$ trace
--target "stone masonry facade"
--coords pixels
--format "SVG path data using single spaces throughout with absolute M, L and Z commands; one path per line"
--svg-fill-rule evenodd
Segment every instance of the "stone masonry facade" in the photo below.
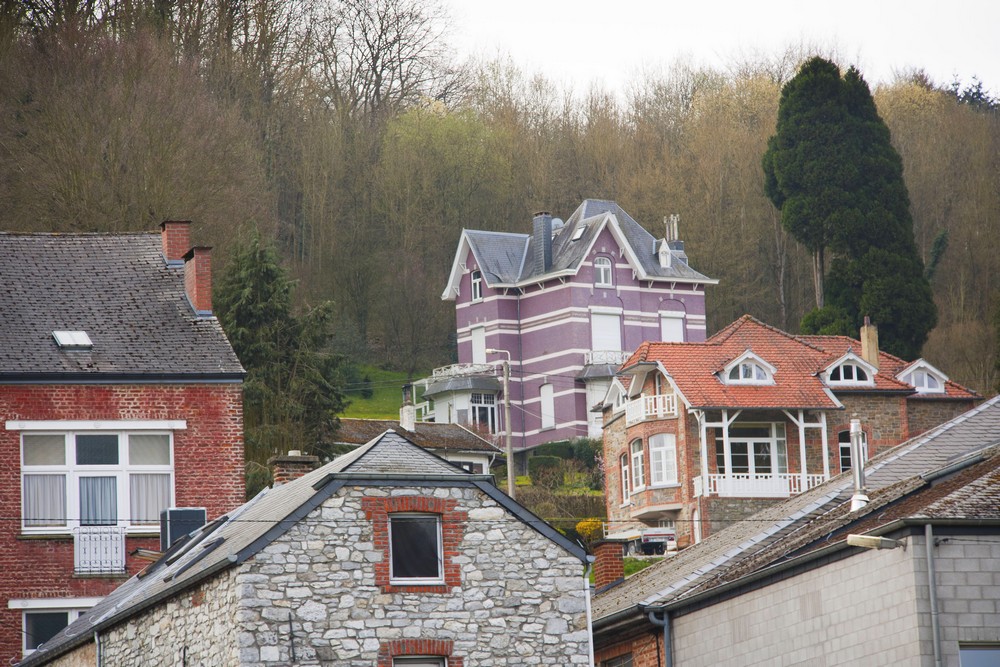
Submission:
M 101 645 L 109 664 L 178 665 L 258 667 L 285 665 L 356 667 L 389 666 L 394 656 L 429 655 L 445 657 L 448 667 L 499 667 L 589 664 L 589 633 L 586 623 L 586 595 L 581 561 L 515 517 L 475 487 L 344 487 L 253 557 L 104 634 Z M 447 585 L 429 593 L 421 587 L 386 586 L 379 572 L 387 554 L 376 527 L 379 509 L 441 511 L 445 531 L 452 520 L 460 538 L 446 548 L 446 556 L 457 569 L 457 581 L 447 577 Z M 84 647 L 57 660 L 54 664 L 67 667 L 88 649 Z

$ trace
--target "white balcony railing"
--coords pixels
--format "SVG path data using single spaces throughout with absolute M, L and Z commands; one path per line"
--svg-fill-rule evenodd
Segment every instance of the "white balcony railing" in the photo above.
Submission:
M 676 396 L 672 394 L 658 394 L 660 395 L 642 396 L 625 404 L 626 418 L 626 424 L 631 425 L 643 421 L 653 419 L 675 418 L 677 414 Z
M 627 351 L 613 350 L 593 350 L 585 353 L 585 365 L 600 365 L 598 364 L 621 365 L 630 357 L 632 353 Z
M 461 376 L 483 374 L 492 374 L 494 371 L 494 366 L 487 364 L 463 363 L 460 363 L 436 368 L 432 371 L 432 379 L 440 379 Z
M 765 498 L 786 498 L 812 488 L 824 482 L 826 478 L 821 474 L 809 474 L 805 476 L 805 488 L 801 488 L 803 476 L 799 473 L 759 474 L 740 473 L 731 475 L 711 474 L 707 476 L 707 487 L 702 483 L 703 477 L 695 478 L 695 494 L 700 495 L 699 490 L 706 495 L 714 495 L 722 497 Z
M 74 541 L 74 556 L 75 574 L 112 574 L 125 572 L 125 526 L 82 526 L 73 529 Z

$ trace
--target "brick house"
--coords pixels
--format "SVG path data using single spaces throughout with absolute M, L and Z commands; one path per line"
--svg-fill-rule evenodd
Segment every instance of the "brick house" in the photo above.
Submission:
M 691 268 L 682 241 L 677 240 L 677 220 L 669 222 L 667 238 L 656 239 L 615 202 L 587 199 L 564 223 L 545 212 L 535 216 L 531 235 L 472 230 L 462 232 L 443 299 L 455 301 L 458 365 L 438 369 L 423 382 L 422 418 L 432 421 L 475 424 L 494 434 L 506 430 L 501 418 L 501 386 L 496 376 L 495 363 L 510 359 L 513 449 L 520 452 L 546 442 L 582 437 L 601 437 L 601 419 L 589 409 L 603 399 L 618 365 L 644 340 L 700 341 L 705 339 L 705 287 L 718 283 Z
M 868 489 L 868 502 L 854 506 L 856 484 L 845 474 L 770 507 L 626 579 L 599 579 L 592 609 L 597 667 L 721 666 L 760 667 L 781 664 L 861 665 L 993 665 L 1000 659 L 1000 609 L 995 591 L 1000 575 L 1000 398 L 994 398 L 945 424 L 867 461 L 862 486 Z M 612 561 L 594 571 L 613 575 L 623 550 L 608 542 L 596 556 Z
M 200 506 L 213 518 L 244 501 L 242 406 L 243 370 L 211 309 L 210 249 L 189 246 L 189 222 L 165 222 L 161 234 L 0 234 L 0 455 L 9 462 L 0 474 L 0 514 L 17 519 L 0 522 L 0 628 L 0 660 L 6 663 L 30 651 L 141 568 L 136 549 L 159 549 L 159 511 L 169 506 Z
M 745 315 L 702 343 L 644 343 L 624 364 L 603 404 L 606 501 L 610 535 L 633 543 L 653 528 L 676 531 L 677 545 L 684 547 L 783 498 L 803 492 L 850 468 L 850 419 L 861 419 L 864 457 L 873 456 L 972 408 L 980 396 L 948 379 L 946 375 L 922 359 L 909 363 L 879 350 L 876 328 L 866 324 L 860 341 L 841 336 L 793 336 Z
M 494 487 L 491 476 L 468 473 L 390 430 L 368 443 L 303 476 L 269 490 L 181 542 L 22 663 L 27 666 L 91 664 L 98 653 L 109 664 L 250 666 L 279 665 L 336 665 L 340 667 L 456 667 L 591 664 L 588 606 L 590 591 L 584 565 L 591 560 L 584 551 Z

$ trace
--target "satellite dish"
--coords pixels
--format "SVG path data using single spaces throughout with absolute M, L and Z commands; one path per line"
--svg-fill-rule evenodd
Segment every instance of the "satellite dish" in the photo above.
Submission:
M 565 224 L 563 220 L 559 218 L 552 218 L 552 227 L 553 233 L 557 231 L 562 228 Z

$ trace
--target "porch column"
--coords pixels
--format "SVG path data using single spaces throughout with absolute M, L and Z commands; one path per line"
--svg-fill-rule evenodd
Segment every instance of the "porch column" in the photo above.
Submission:
M 722 411 L 723 437 L 724 453 L 725 469 L 724 474 L 727 479 L 731 478 L 732 474 L 731 453 L 731 448 L 729 432 L 730 421 L 728 415 L 728 410 L 724 409 Z
M 806 455 L 805 420 L 803 409 L 799 409 L 797 414 L 798 416 L 797 423 L 799 434 L 800 453 L 801 465 L 801 483 L 800 492 L 805 492 L 808 488 L 807 476 Z
M 703 411 L 698 414 L 698 418 L 700 430 L 701 471 L 702 483 L 702 495 L 708 495 L 708 487 L 709 483 L 708 476 L 707 431 L 707 414 Z
M 825 411 L 820 413 L 820 425 L 822 446 L 823 458 L 823 466 L 824 478 L 829 481 L 830 477 L 829 448 L 826 415 Z

